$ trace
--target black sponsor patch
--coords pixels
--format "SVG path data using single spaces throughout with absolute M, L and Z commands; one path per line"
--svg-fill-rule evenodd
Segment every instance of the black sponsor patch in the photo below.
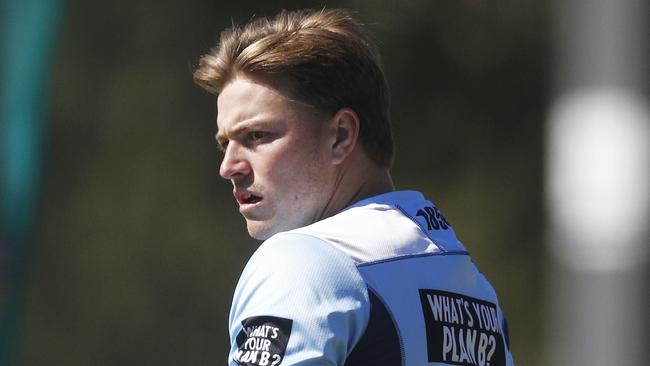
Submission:
M 234 356 L 234 360 L 238 365 L 253 366 L 275 366 L 280 364 L 283 359 L 291 332 L 293 320 L 271 316 L 256 316 L 247 318 L 242 321 L 243 328 L 237 336 L 236 341 L 238 349 Z
M 502 331 L 498 318 L 496 304 L 474 298 L 454 293 L 436 290 L 420 289 L 419 292 L 425 321 L 429 362 L 439 362 L 456 365 L 471 366 L 505 366 L 505 350 Z

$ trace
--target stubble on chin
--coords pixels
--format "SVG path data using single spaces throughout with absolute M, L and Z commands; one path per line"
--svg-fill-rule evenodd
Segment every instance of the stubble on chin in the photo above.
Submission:
M 284 220 L 280 222 L 275 222 L 272 220 L 256 221 L 250 220 L 246 220 L 248 233 L 254 239 L 262 241 L 266 240 L 278 233 L 288 231 L 309 225 L 313 222 L 307 222 L 304 218 L 308 216 L 294 213 L 293 217 L 284 217 Z
M 276 233 L 269 227 L 265 227 L 264 225 L 260 225 L 260 223 L 252 223 L 247 220 L 247 230 L 250 237 L 258 241 L 262 241 L 266 240 Z
M 251 221 L 247 220 L 247 229 L 249 236 L 256 240 L 263 241 L 267 240 L 274 235 L 278 233 L 291 230 L 298 227 L 289 227 L 288 222 L 274 222 L 270 220 L 258 221 Z

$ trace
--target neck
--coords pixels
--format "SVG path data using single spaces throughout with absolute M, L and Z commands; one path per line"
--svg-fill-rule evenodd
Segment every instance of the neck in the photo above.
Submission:
M 359 201 L 368 198 L 395 190 L 390 174 L 387 170 L 381 169 L 372 176 L 366 179 L 362 179 L 357 189 L 347 202 L 346 207 Z
M 390 174 L 387 168 L 382 168 L 377 166 L 373 163 L 367 161 L 365 164 L 346 164 L 340 168 L 337 172 L 335 185 L 329 201 L 321 213 L 319 220 L 329 217 L 338 213 L 347 207 L 361 200 L 385 193 L 390 192 L 395 190 Z

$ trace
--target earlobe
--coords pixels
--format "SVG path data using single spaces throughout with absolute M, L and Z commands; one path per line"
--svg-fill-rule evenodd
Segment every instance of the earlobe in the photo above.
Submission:
M 349 155 L 354 149 L 356 145 L 360 129 L 360 120 L 356 112 L 349 108 L 341 108 L 334 116 L 332 122 L 335 129 L 335 139 L 332 148 L 332 158 L 335 165 L 341 164 Z

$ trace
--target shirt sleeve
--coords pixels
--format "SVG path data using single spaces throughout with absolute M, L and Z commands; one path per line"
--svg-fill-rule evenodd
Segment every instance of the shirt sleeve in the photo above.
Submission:
M 235 291 L 229 321 L 231 348 L 229 356 L 229 365 L 255 365 L 266 366 L 289 365 L 343 365 L 345 360 L 365 331 L 369 316 L 369 301 L 367 288 L 353 261 L 346 255 L 322 240 L 308 235 L 291 233 L 279 233 L 263 243 L 246 265 Z

